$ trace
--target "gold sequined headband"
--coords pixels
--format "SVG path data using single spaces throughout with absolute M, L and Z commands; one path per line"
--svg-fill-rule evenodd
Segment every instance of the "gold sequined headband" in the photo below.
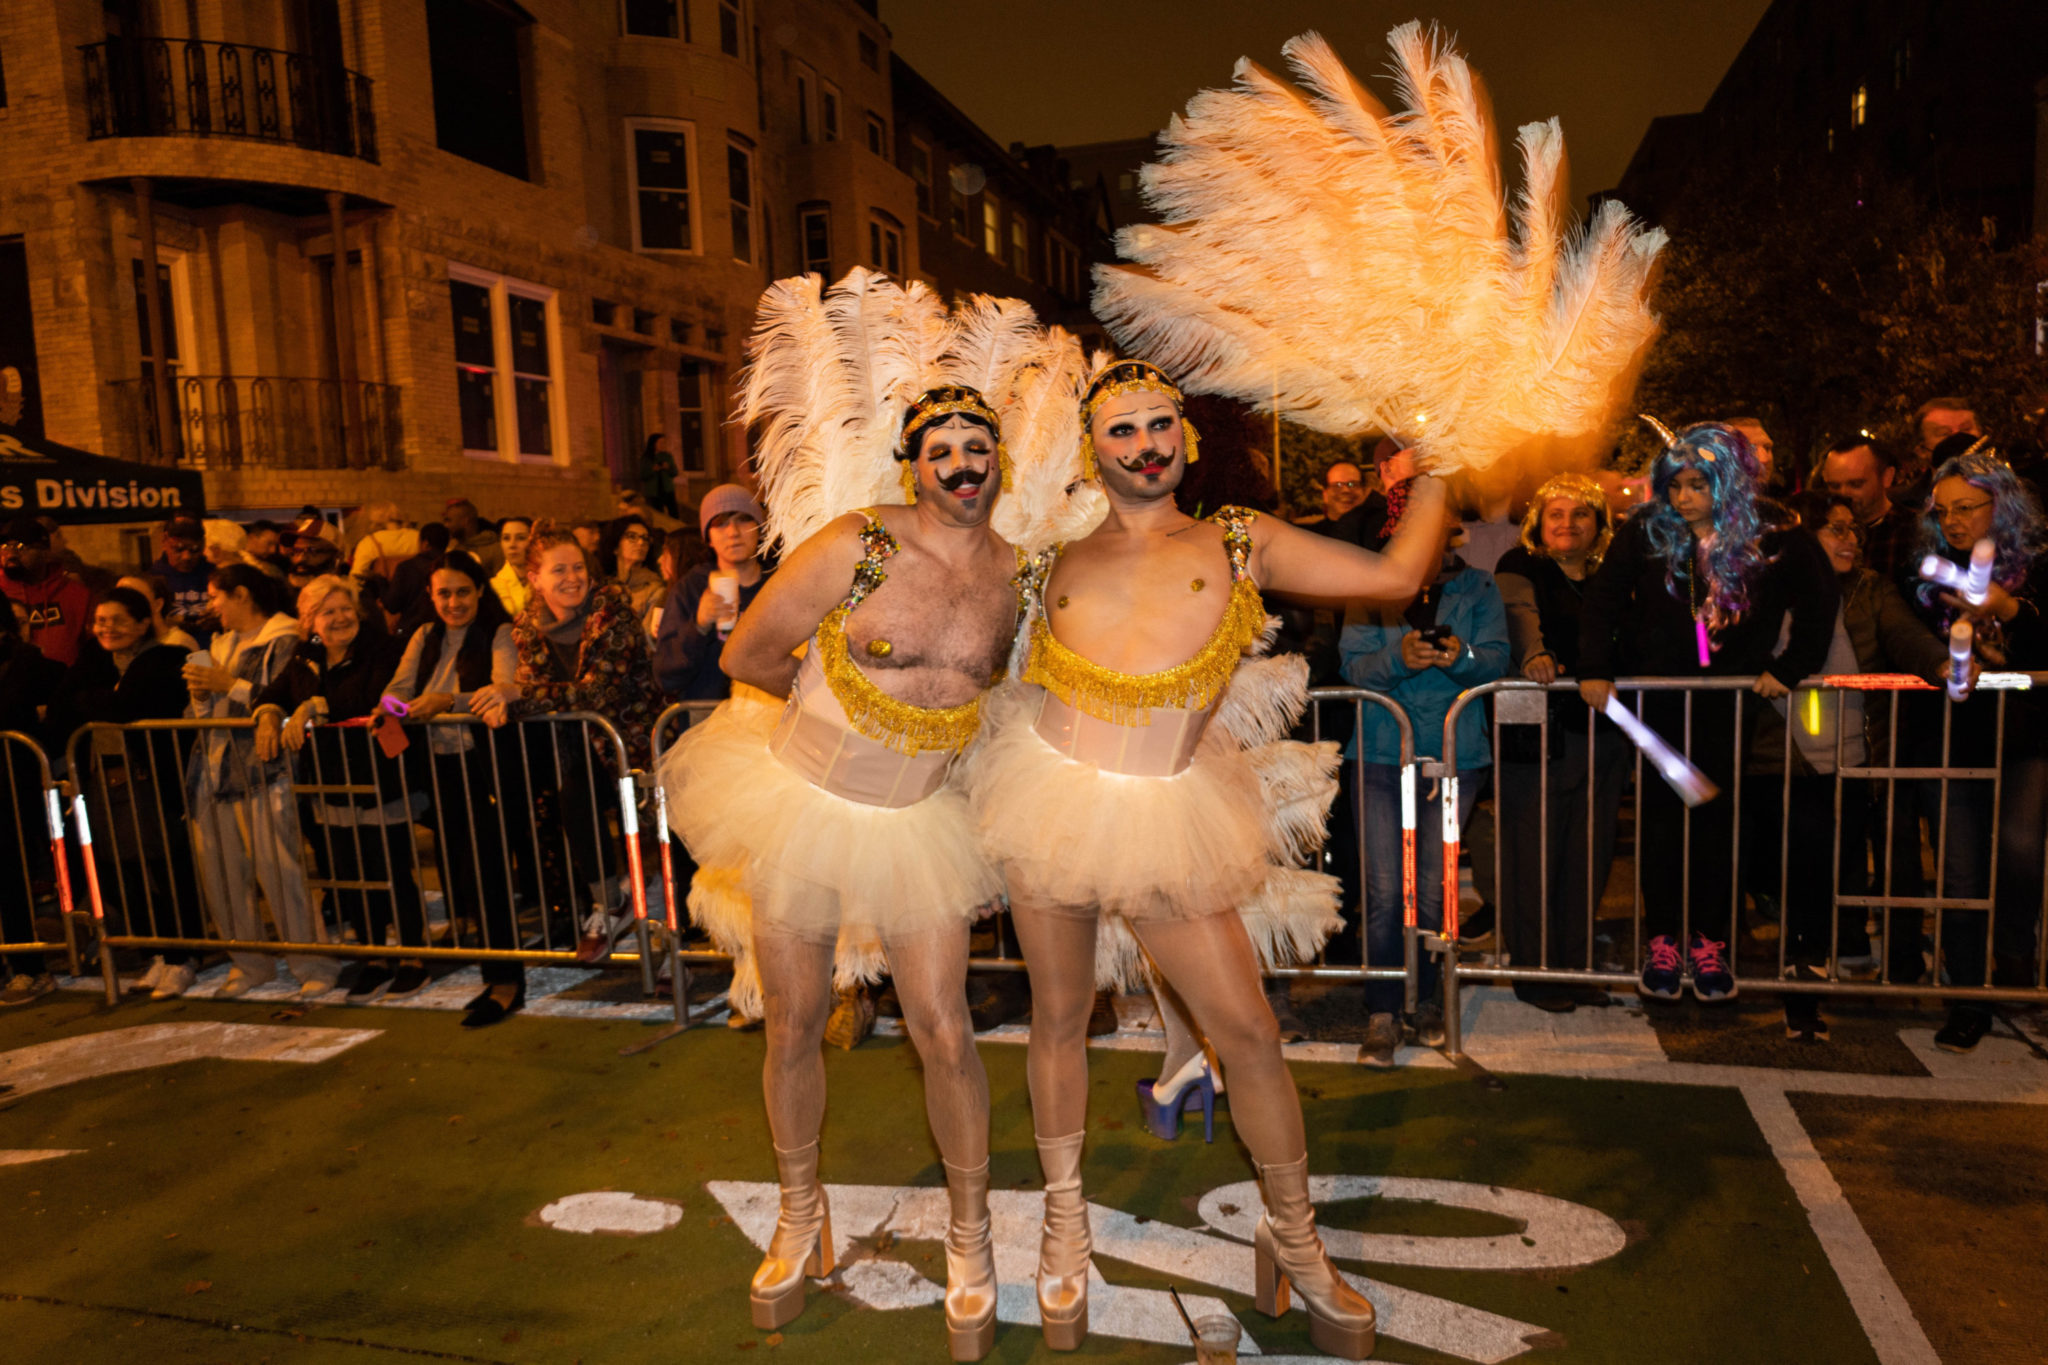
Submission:
M 906 504 L 915 505 L 917 481 L 913 441 L 921 429 L 952 416 L 965 415 L 986 422 L 995 436 L 998 460 L 999 487 L 1006 492 L 1011 487 L 1013 470 L 1010 455 L 1001 437 L 1000 419 L 994 410 L 977 390 L 967 386 L 949 385 L 927 390 L 910 406 L 895 455 L 902 467 L 901 481 Z
M 1195 426 L 1185 418 L 1185 396 L 1157 366 L 1143 360 L 1125 359 L 1106 364 L 1091 380 L 1082 400 L 1081 413 L 1083 478 L 1092 480 L 1098 477 L 1099 469 L 1091 431 L 1092 418 L 1101 405 L 1113 398 L 1137 391 L 1156 391 L 1171 397 L 1181 417 L 1188 464 L 1199 460 L 1199 437 Z

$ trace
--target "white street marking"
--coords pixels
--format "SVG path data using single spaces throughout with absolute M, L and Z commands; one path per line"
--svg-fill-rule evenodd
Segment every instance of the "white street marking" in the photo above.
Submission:
M 82 1034 L 0 1053 L 0 1083 L 12 1084 L 16 1097 L 86 1079 L 205 1058 L 309 1064 L 324 1061 L 380 1034 L 382 1030 L 317 1028 L 208 1022 L 160 1024 Z
M 22 1165 L 81 1153 L 86 1149 L 18 1149 L 10 1150 L 0 1149 L 0 1167 L 15 1165 Z
M 668 1230 L 680 1221 L 683 1210 L 681 1204 L 672 1200 L 643 1197 L 620 1191 L 597 1191 L 566 1196 L 543 1207 L 537 1215 L 541 1221 L 560 1231 L 583 1234 L 647 1235 Z

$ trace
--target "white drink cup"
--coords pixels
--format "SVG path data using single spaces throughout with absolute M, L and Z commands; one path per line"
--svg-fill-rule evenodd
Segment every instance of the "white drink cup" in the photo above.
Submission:
M 709 577 L 708 590 L 719 599 L 720 606 L 716 620 L 717 630 L 722 638 L 729 634 L 736 622 L 739 611 L 739 598 L 740 584 L 736 574 L 715 570 Z

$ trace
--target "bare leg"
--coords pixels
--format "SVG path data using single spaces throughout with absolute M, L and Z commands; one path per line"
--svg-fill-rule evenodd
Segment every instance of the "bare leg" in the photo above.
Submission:
M 1027 1070 L 1036 1133 L 1056 1137 L 1080 1133 L 1085 1127 L 1088 1091 L 1086 1033 L 1095 987 L 1096 918 L 1052 911 L 1013 899 L 1012 917 L 1029 972 L 1032 997 L 1032 1015 Z
M 928 1121 L 942 1156 L 949 1165 L 969 1170 L 987 1162 L 989 1106 L 986 1074 L 975 1045 L 964 991 L 968 954 L 968 926 L 964 921 L 956 927 L 885 943 L 907 1031 L 922 1060 Z
M 1186 1004 L 1198 1029 L 1214 1050 L 1231 1087 L 1233 1124 L 1261 1167 L 1296 1161 L 1306 1150 L 1299 1098 L 1281 1053 L 1278 1029 L 1264 994 L 1250 940 L 1235 911 L 1192 920 L 1152 921 L 1134 927 L 1157 969 Z
M 755 930 L 755 947 L 765 1001 L 766 1056 L 762 1086 L 774 1144 L 778 1149 L 795 1150 L 816 1142 L 822 1122 L 826 1090 L 821 1041 L 833 998 L 832 985 L 833 943 L 816 943 L 763 925 Z

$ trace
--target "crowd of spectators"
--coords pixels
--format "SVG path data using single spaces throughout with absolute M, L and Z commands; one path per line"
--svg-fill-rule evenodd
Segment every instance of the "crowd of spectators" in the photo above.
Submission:
M 1985 441 L 1966 401 L 1925 403 L 1903 447 L 1859 431 L 1801 462 L 1784 457 L 1756 417 L 1733 417 L 1678 432 L 1643 472 L 1459 482 L 1440 570 L 1413 600 L 1291 614 L 1320 683 L 1364 687 L 1398 702 L 1430 778 L 1417 787 L 1415 917 L 1424 932 L 1443 926 L 1442 834 L 1458 830 L 1483 904 L 1463 936 L 1495 934 L 1499 965 L 1581 973 L 1516 979 L 1518 997 L 1560 1013 L 1608 999 L 1584 976 L 1638 971 L 1646 998 L 1729 999 L 1741 941 L 1778 935 L 1788 974 L 1961 986 L 2029 981 L 2038 952 L 2048 747 L 2030 694 L 1814 690 L 1819 677 L 1898 673 L 1945 685 L 1952 624 L 1973 625 L 1976 671 L 2048 668 L 2039 601 L 2047 534 L 2035 486 Z M 20 518 L 0 531 L 0 587 L 15 606 L 0 635 L 0 725 L 43 737 L 61 765 L 80 726 L 171 718 L 254 723 L 180 731 L 96 731 L 83 752 L 118 780 L 82 785 L 135 935 L 192 939 L 207 916 L 234 961 L 223 994 L 242 994 L 275 975 L 264 916 L 293 945 L 354 940 L 391 949 L 351 977 L 356 998 L 420 990 L 433 919 L 419 849 L 429 847 L 443 913 L 493 951 L 523 947 L 521 906 L 577 905 L 579 952 L 600 958 L 629 921 L 597 843 L 621 811 L 609 747 L 525 741 L 507 722 L 547 713 L 595 712 L 619 734 L 630 766 L 647 767 L 651 724 L 669 700 L 718 700 L 722 642 L 772 570 L 761 558 L 762 506 L 745 487 L 724 484 L 693 509 L 629 488 L 606 522 L 505 515 L 492 524 L 464 497 L 419 527 L 386 502 L 337 520 L 309 507 L 285 521 L 165 523 L 146 572 L 120 579 L 78 563 L 52 525 Z M 1333 729 L 1348 756 L 1332 841 L 1363 840 L 1363 884 L 1346 886 L 1351 960 L 1386 967 L 1403 959 L 1401 740 L 1393 714 L 1369 705 Z M 1605 915 L 1635 751 L 1601 711 L 1619 679 L 1674 679 L 1622 699 L 1731 797 L 1690 808 L 1662 781 L 1637 780 L 1632 802 L 1641 934 Z M 1377 547 L 1403 515 L 1411 462 L 1391 439 L 1326 469 L 1313 531 Z M 1407 1027 L 1426 1045 L 1442 1039 L 1433 956 L 1422 956 L 1417 1010 L 1404 1022 L 1399 983 L 1368 983 L 1365 1060 L 1389 1065 Z M 1924 555 L 1962 564 L 1985 538 L 1997 549 L 1992 589 L 1977 606 L 1920 578 Z M 494 1024 L 524 1004 L 524 967 L 511 955 L 491 955 L 465 1024 Z M 1554 686 L 1534 710 L 1459 702 L 1469 689 L 1509 677 Z M 1967 1051 L 1990 1025 L 1981 1003 L 1958 998 L 1937 1041 Z M 48 962 L 26 951 L 8 958 L 6 1002 L 49 990 Z M 336 988 L 340 959 L 311 952 L 283 962 L 309 997 Z M 162 998 L 193 984 L 190 951 L 166 948 L 143 979 Z M 1888 765 L 2001 770 L 2000 791 L 1985 778 L 1861 777 Z M 1816 994 L 1787 993 L 1787 1032 L 1826 1038 Z M 1868 897 L 1940 900 L 1938 918 L 1915 907 L 1837 908 Z M 4 939 L 34 942 L 28 912 L 10 897 Z M 476 721 L 400 732 L 395 715 Z M 1455 763 L 1444 765 L 1445 722 L 1456 705 Z M 0 866 L 32 865 L 36 851 L 0 848 Z M 9 756 L 14 799 L 35 783 Z
M 11 601 L 0 636 L 0 726 L 39 739 L 60 770 L 75 754 L 96 839 L 91 854 L 123 931 L 141 938 L 195 939 L 211 925 L 233 964 L 219 993 L 237 997 L 275 979 L 281 965 L 308 999 L 337 989 L 346 959 L 310 950 L 279 958 L 259 945 L 353 942 L 390 948 L 388 959 L 369 959 L 346 981 L 353 1000 L 420 991 L 431 976 L 417 950 L 431 943 L 427 867 L 449 921 L 468 926 L 467 945 L 492 950 L 465 1025 L 495 1024 L 524 1005 L 524 967 L 511 953 L 531 945 L 533 914 L 569 914 L 580 954 L 600 959 L 630 921 L 622 868 L 607 865 L 598 842 L 621 814 L 606 746 L 522 736 L 509 722 L 551 713 L 594 712 L 619 732 L 631 767 L 649 767 L 651 725 L 672 695 L 717 699 L 721 640 L 771 569 L 759 556 L 761 508 L 745 488 L 713 488 L 690 521 L 658 509 L 638 490 L 622 495 L 616 518 L 568 525 L 516 514 L 487 524 L 469 499 L 451 499 L 439 520 L 412 527 L 389 502 L 335 519 L 310 506 L 286 521 L 171 520 L 158 528 L 149 569 L 128 578 L 83 572 L 43 522 L 19 518 L 0 528 L 0 587 Z M 52 874 L 46 847 L 10 836 L 0 861 L 23 895 L 1 893 L 0 943 L 37 943 L 32 882 Z M 8 834 L 41 830 L 40 774 L 24 746 L 4 753 Z M 55 988 L 43 954 L 7 952 L 0 1001 L 22 1004 Z M 197 965 L 189 948 L 165 947 L 135 987 L 171 999 L 192 987 Z M 672 656 L 674 685 L 656 679 L 657 640 Z M 475 723 L 400 727 L 399 720 L 462 716 Z M 154 720 L 189 722 L 174 729 L 93 729 Z

